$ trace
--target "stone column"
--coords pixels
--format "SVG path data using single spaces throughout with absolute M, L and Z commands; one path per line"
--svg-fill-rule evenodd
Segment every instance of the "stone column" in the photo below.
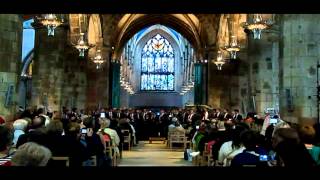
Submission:
M 249 90 L 248 99 L 253 111 L 257 112 L 259 114 L 264 114 L 265 108 L 272 108 L 279 109 L 279 49 L 279 37 L 278 26 L 274 25 L 271 29 L 263 31 L 261 35 L 261 39 L 253 39 L 253 34 L 250 32 L 248 35 L 248 48 L 247 52 L 248 62 L 250 68 L 248 74 L 249 78 Z
M 0 56 L 1 60 L 0 67 L 0 115 L 5 117 L 7 121 L 13 120 L 13 116 L 16 111 L 18 87 L 18 81 L 20 73 L 21 59 L 22 37 L 23 23 L 23 19 L 19 15 L 13 14 L 0 14 Z
M 32 106 L 43 106 L 52 110 L 56 110 L 57 111 L 61 110 L 62 103 L 62 95 L 67 89 L 62 90 L 64 84 L 71 83 L 70 81 L 66 82 L 65 76 L 65 72 L 68 72 L 68 69 L 64 67 L 65 63 L 67 60 L 65 55 L 67 44 L 67 29 L 64 27 L 59 27 L 55 29 L 55 36 L 51 37 L 47 36 L 47 29 L 44 27 L 36 27 L 36 32 L 34 65 L 32 85 Z
M 310 14 L 292 14 L 288 15 L 282 15 L 281 44 L 280 48 L 281 48 L 281 92 L 282 93 L 280 107 L 282 117 L 289 120 L 299 122 L 306 121 L 304 120 L 313 121 L 317 119 L 317 100 L 316 93 L 317 95 L 316 80 L 317 62 L 320 57 L 320 46 L 319 42 L 320 38 L 319 31 L 320 33 L 320 26 L 318 21 L 320 17 L 320 15 Z
M 111 104 L 113 108 L 119 108 L 120 106 L 120 73 L 120 63 L 118 62 L 111 62 L 111 67 L 110 69 L 112 73 L 111 79 L 112 77 L 112 101 L 111 99 L 112 104 Z

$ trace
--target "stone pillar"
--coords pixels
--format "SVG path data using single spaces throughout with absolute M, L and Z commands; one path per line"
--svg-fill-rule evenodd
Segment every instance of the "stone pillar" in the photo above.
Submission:
M 87 98 L 86 108 L 89 109 L 102 108 L 106 108 L 110 106 L 110 97 L 111 92 L 109 92 L 110 80 L 109 78 L 111 74 L 110 69 L 110 63 L 111 55 L 110 57 L 111 48 L 110 48 L 103 46 L 101 49 L 102 55 L 105 60 L 106 60 L 98 70 L 95 65 L 91 60 L 87 60 L 89 61 L 87 71 Z
M 111 75 L 112 81 L 112 101 L 111 99 L 112 104 L 111 104 L 113 108 L 119 108 L 120 106 L 120 73 L 120 63 L 118 62 L 111 62 L 111 67 L 112 77 Z
M 5 117 L 7 121 L 13 120 L 13 116 L 16 112 L 18 87 L 18 81 L 20 73 L 21 59 L 22 37 L 23 23 L 23 19 L 19 15 L 13 14 L 0 14 L 0 56 L 1 60 L 0 67 L 0 115 Z
M 36 28 L 35 52 L 32 85 L 32 106 L 43 106 L 52 110 L 56 110 L 57 111 L 61 110 L 62 103 L 63 84 L 71 83 L 70 81 L 66 81 L 65 76 L 65 72 L 68 72 L 68 69 L 64 67 L 66 59 L 65 53 L 67 44 L 67 29 L 64 27 L 60 27 L 56 28 L 55 32 L 55 36 L 51 37 L 47 36 L 47 29 L 43 27 Z M 68 91 L 65 88 L 64 92 Z
M 274 108 L 279 110 L 279 50 L 279 34 L 277 25 L 274 25 L 273 28 L 262 32 L 261 39 L 253 39 L 253 34 L 250 32 L 248 35 L 248 52 L 247 50 L 248 63 L 250 68 L 248 74 L 249 78 L 249 90 L 248 97 L 249 101 L 250 109 L 258 113 L 263 115 L 266 108 Z
M 203 103 L 204 92 L 203 89 L 203 65 L 200 63 L 195 63 L 195 77 L 194 94 L 194 103 L 195 105 L 199 105 Z
M 320 56 L 319 41 L 320 37 L 319 33 L 320 29 L 319 21 L 320 15 L 310 14 L 291 14 L 289 15 L 282 15 L 281 44 L 281 85 L 281 99 L 280 108 L 282 117 L 294 121 L 300 122 L 306 120 L 314 121 L 317 117 L 317 96 L 316 98 L 317 90 L 316 85 L 317 76 L 316 72 L 317 68 L 317 62 Z

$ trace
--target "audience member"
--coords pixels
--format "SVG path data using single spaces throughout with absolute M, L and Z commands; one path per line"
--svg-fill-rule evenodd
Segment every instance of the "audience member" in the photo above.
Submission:
M 15 166 L 29 166 L 33 167 L 42 166 L 46 166 L 48 162 L 52 156 L 51 151 L 47 148 L 38 144 L 32 142 L 28 142 L 20 146 L 15 153 L 12 158 L 12 165 Z

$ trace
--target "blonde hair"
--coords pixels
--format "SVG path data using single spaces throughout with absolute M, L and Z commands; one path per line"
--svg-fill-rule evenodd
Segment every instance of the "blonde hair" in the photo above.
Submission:
M 46 166 L 52 155 L 51 151 L 47 148 L 36 143 L 32 142 L 28 142 L 20 146 L 13 156 L 12 159 L 12 164 L 15 166 Z
M 110 125 L 110 120 L 106 118 L 99 118 L 99 122 L 100 126 L 101 129 L 108 128 Z
M 28 125 L 28 121 L 24 119 L 19 119 L 15 121 L 14 120 L 13 126 L 14 130 L 21 130 L 25 131 Z

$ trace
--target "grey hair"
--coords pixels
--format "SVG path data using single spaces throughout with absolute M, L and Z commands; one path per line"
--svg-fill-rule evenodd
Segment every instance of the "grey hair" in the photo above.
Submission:
M 12 159 L 12 164 L 15 166 L 46 166 L 52 155 L 51 151 L 47 148 L 43 146 L 33 142 L 29 142 L 20 146 L 13 156 Z
M 111 121 L 107 118 L 101 118 L 100 116 L 100 121 L 104 122 L 103 123 L 104 128 L 108 128 L 110 125 Z
M 14 130 L 21 130 L 25 131 L 28 125 L 28 121 L 24 119 L 19 119 L 15 121 L 14 122 L 13 124 Z

